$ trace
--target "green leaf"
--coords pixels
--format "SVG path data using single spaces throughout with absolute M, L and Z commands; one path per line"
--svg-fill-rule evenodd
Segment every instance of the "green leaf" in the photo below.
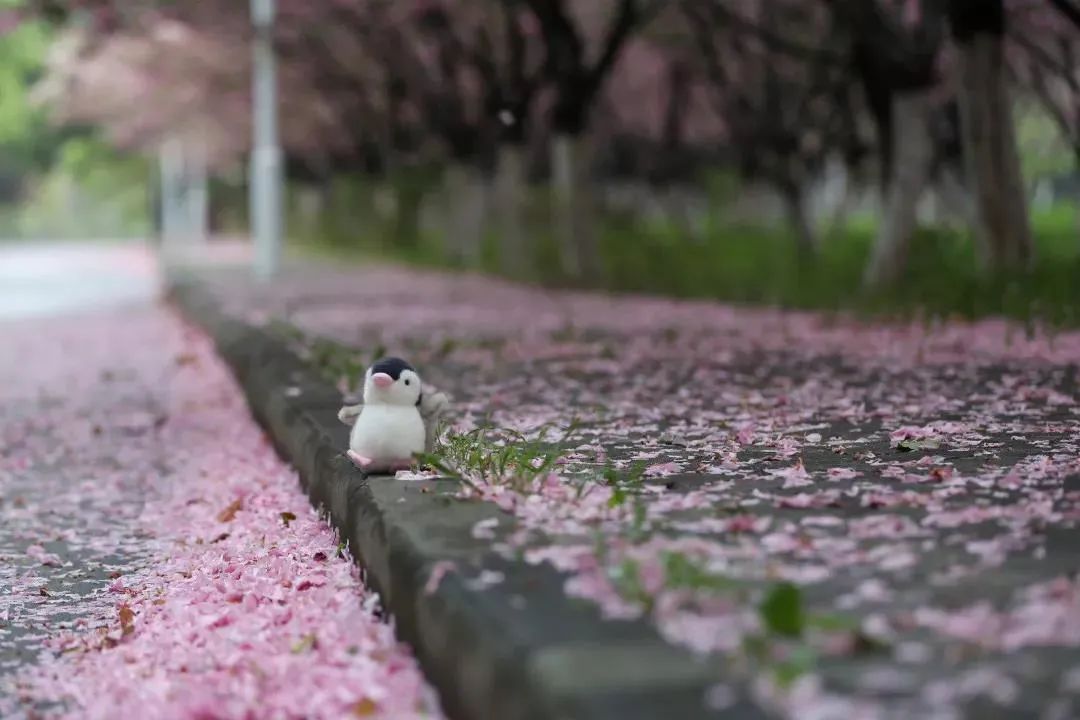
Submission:
M 827 632 L 852 631 L 856 630 L 859 626 L 859 621 L 856 617 L 834 614 L 814 614 L 806 617 L 806 626 L 810 628 Z
M 607 539 L 602 531 L 596 531 L 593 538 L 594 552 L 597 562 L 601 568 L 607 566 L 609 554 Z
M 759 612 L 766 626 L 771 632 L 788 637 L 797 637 L 802 634 L 805 624 L 805 618 L 801 591 L 791 583 L 785 582 L 777 585 L 769 592 L 760 605 Z
M 307 634 L 294 644 L 290 651 L 294 654 L 300 654 L 308 651 L 314 648 L 317 642 L 317 637 L 313 634 Z
M 768 656 L 771 645 L 765 636 L 758 634 L 753 634 L 743 638 L 742 644 L 743 652 L 749 657 L 760 662 L 765 660 Z
M 414 456 L 422 465 L 426 465 L 434 469 L 441 474 L 451 477 L 455 477 L 459 474 L 453 470 L 440 456 L 430 453 L 418 453 Z
M 436 352 L 436 356 L 440 358 L 444 358 L 450 355 L 458 346 L 458 342 L 452 338 L 446 338 L 439 347 Z
M 859 656 L 878 653 L 888 649 L 888 644 L 878 639 L 868 635 L 860 629 L 855 631 L 852 638 L 852 654 Z
M 940 447 L 941 443 L 940 439 L 936 438 L 926 438 L 920 439 L 906 438 L 898 443 L 897 448 L 901 451 L 913 451 L 927 449 L 935 449 Z
M 635 533 L 643 533 L 647 519 L 647 508 L 645 502 L 638 496 L 634 496 L 632 527 Z
M 798 678 L 812 670 L 816 660 L 816 654 L 809 646 L 800 646 L 795 648 L 785 660 L 775 663 L 772 667 L 776 682 L 783 689 L 789 688 Z
M 739 583 L 732 579 L 709 572 L 698 563 L 680 552 L 665 552 L 662 557 L 665 574 L 665 584 L 668 588 L 719 591 L 733 590 L 739 587 Z
M 611 572 L 610 576 L 617 592 L 626 599 L 643 603 L 646 607 L 651 606 L 652 599 L 645 591 L 640 576 L 640 568 L 638 563 L 631 559 L 624 559 L 620 565 Z
M 348 386 L 350 390 L 355 391 L 361 389 L 362 381 L 366 369 L 363 366 L 358 360 L 349 357 L 345 362 L 345 375 Z

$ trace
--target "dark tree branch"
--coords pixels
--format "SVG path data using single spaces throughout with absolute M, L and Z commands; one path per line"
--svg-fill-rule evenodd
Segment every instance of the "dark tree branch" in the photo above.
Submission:
M 838 65 L 845 65 L 850 61 L 846 54 L 833 52 L 823 48 L 811 47 L 785 37 L 745 18 L 725 5 L 723 0 L 680 0 L 685 12 L 693 14 L 704 22 L 721 26 L 725 25 L 753 36 L 771 51 L 797 59 L 814 62 L 823 62 Z M 701 9 L 708 15 L 698 13 L 697 8 Z
M 529 7 L 539 22 L 547 47 L 546 71 L 553 78 L 564 77 L 581 73 L 584 66 L 584 57 L 583 41 L 567 15 L 563 0 L 528 0 Z
M 621 0 L 618 10 L 607 30 L 600 55 L 593 67 L 587 71 L 590 85 L 598 85 L 611 69 L 627 39 L 639 23 L 637 0 Z
M 1010 33 L 1008 37 L 1028 54 L 1036 64 L 1040 65 L 1067 80 L 1072 87 L 1076 87 L 1076 82 L 1073 71 L 1063 62 L 1056 59 L 1039 44 L 1018 33 Z
M 1075 148 L 1080 148 L 1080 140 L 1077 136 L 1077 129 L 1070 120 L 1065 108 L 1054 98 L 1042 75 L 1036 75 L 1032 80 L 1032 88 L 1039 102 L 1056 123 L 1059 129 Z
M 1055 9 L 1075 26 L 1080 30 L 1080 7 L 1070 0 L 1048 0 L 1051 6 Z

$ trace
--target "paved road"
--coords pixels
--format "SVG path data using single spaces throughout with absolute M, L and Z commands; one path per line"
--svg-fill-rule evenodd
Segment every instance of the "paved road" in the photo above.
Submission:
M 152 468 L 157 460 L 119 471 L 121 455 L 107 440 L 122 436 L 129 445 L 152 442 L 144 431 L 154 423 L 155 403 L 144 378 L 121 362 L 94 366 L 109 355 L 123 354 L 114 335 L 82 332 L 89 326 L 111 327 L 111 312 L 134 312 L 134 322 L 154 305 L 160 285 L 156 264 L 148 249 L 136 244 L 0 243 L 0 436 L 0 698 L 4 689 L 2 677 L 35 658 L 46 635 L 68 628 L 93 627 L 111 612 L 113 601 L 104 590 L 116 576 L 139 563 L 144 550 L 139 538 L 130 535 L 128 521 L 139 512 L 146 488 L 138 474 Z
M 8 242 L 0 240 L 0 320 L 49 316 L 117 305 L 123 303 L 144 303 L 154 297 L 160 286 L 160 280 L 152 257 L 145 246 L 134 243 L 78 243 Z

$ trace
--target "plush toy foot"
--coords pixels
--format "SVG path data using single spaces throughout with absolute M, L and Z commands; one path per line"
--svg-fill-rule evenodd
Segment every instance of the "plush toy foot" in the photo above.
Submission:
M 346 454 L 356 466 L 363 470 L 369 469 L 373 463 L 373 459 L 361 455 L 350 449 Z
M 413 460 L 407 459 L 384 461 L 376 461 L 375 459 L 364 456 L 350 449 L 346 454 L 353 463 L 360 469 L 369 474 L 378 473 L 391 473 L 401 470 L 408 470 L 412 468 L 414 464 Z

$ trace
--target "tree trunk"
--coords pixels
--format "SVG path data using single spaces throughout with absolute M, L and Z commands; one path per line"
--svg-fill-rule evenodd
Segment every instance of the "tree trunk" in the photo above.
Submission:
M 947 170 L 942 173 L 938 188 L 943 212 L 943 219 L 946 225 L 950 227 L 957 225 L 964 227 L 974 227 L 976 220 L 976 214 L 973 200 L 970 190 L 965 186 L 962 176 L 957 172 Z
M 842 159 L 831 155 L 825 165 L 823 181 L 824 189 L 824 204 L 823 218 L 826 218 L 827 232 L 832 234 L 845 225 L 850 210 L 851 190 L 850 171 Z
M 297 186 L 296 191 L 297 200 L 296 209 L 296 216 L 301 233 L 308 239 L 318 239 L 323 217 L 323 204 L 324 198 L 320 187 L 304 186 Z
M 931 183 L 929 190 L 923 194 L 918 204 L 917 217 L 917 224 L 924 227 L 935 227 L 939 226 L 942 214 L 940 205 L 939 188 L 936 183 Z
M 812 221 L 807 211 L 805 194 L 799 187 L 787 187 L 782 190 L 785 208 L 791 228 L 795 234 L 799 257 L 801 261 L 806 261 L 816 257 L 818 250 L 818 242 Z
M 501 269 L 513 277 L 522 277 L 531 269 L 533 260 L 523 225 L 524 196 L 526 188 L 524 147 L 516 144 L 504 144 L 499 147 L 497 160 L 495 189 L 498 212 L 499 244 L 499 260 Z
M 600 270 L 600 258 L 595 234 L 593 198 L 591 190 L 591 162 L 587 138 L 583 135 L 571 135 L 559 134 L 552 139 L 552 173 L 554 182 L 552 211 L 561 268 L 564 274 L 571 279 L 596 279 Z
M 487 182 L 479 170 L 461 163 L 453 163 L 447 169 L 444 176 L 444 198 L 447 203 L 445 245 L 446 256 L 452 261 L 466 267 L 475 267 L 480 264 L 483 242 L 488 191 Z
M 420 225 L 420 219 L 424 192 L 419 182 L 410 177 L 403 180 L 399 179 L 394 182 L 393 223 L 393 240 L 401 247 L 407 249 L 415 249 L 419 247 L 421 234 Z
M 852 172 L 850 168 L 845 167 L 842 188 L 839 193 L 836 204 L 830 216 L 828 223 L 828 235 L 836 235 L 846 230 L 851 216 L 859 208 L 859 203 L 862 198 L 861 193 L 862 185 L 859 181 L 862 176 Z
M 903 270 L 911 237 L 916 227 L 918 201 L 927 182 L 933 150 L 928 119 L 929 91 L 895 93 L 892 103 L 892 153 L 884 208 L 871 256 L 864 274 L 864 285 L 874 287 L 889 283 L 898 278 Z
M 984 267 L 995 270 L 1029 268 L 1034 254 L 1024 187 L 1022 179 L 1011 106 L 1006 82 L 1002 36 L 979 31 L 960 45 L 961 88 L 960 95 L 963 146 L 968 180 L 975 196 L 975 222 L 973 228 Z
M 678 185 L 674 183 L 667 183 L 660 189 L 662 201 L 664 218 L 673 225 L 686 240 L 695 245 L 704 244 L 706 231 L 705 214 L 700 204 L 687 188 Z

